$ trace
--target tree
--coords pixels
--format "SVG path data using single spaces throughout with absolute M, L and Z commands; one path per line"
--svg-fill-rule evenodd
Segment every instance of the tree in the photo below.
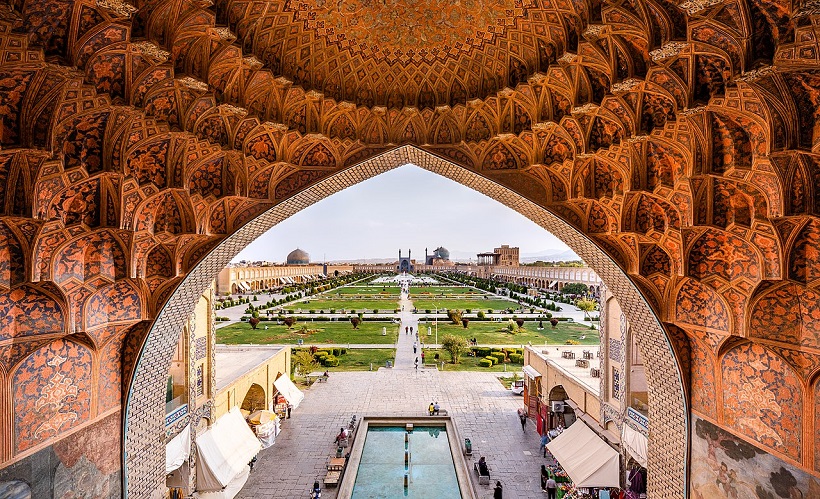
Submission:
M 455 364 L 459 363 L 461 355 L 465 353 L 468 349 L 468 345 L 466 339 L 460 336 L 450 335 L 448 334 L 443 337 L 441 342 L 442 348 L 450 354 L 452 363 Z
M 584 299 L 578 299 L 575 304 L 578 308 L 584 312 L 585 316 L 585 321 L 590 319 L 589 313 L 595 310 L 597 304 L 594 300 Z
M 248 321 L 252 328 L 252 329 L 256 330 L 259 323 L 260 323 L 260 319 L 257 317 L 251 317 Z
M 293 364 L 298 372 L 306 377 L 311 372 L 318 368 L 318 365 L 313 354 L 304 350 L 300 350 L 293 353 L 292 360 Z
M 562 294 L 585 295 L 587 293 L 588 289 L 587 285 L 580 283 L 569 283 L 564 285 L 561 291 Z
M 350 318 L 350 321 L 353 326 L 353 329 L 357 329 L 361 322 L 361 319 L 357 316 L 355 316 Z
M 452 324 L 457 325 L 461 323 L 462 316 L 462 312 L 459 310 L 448 310 L 448 316 L 452 322 Z
M 465 318 L 462 318 L 461 321 L 462 324 L 465 329 L 468 328 L 469 322 L 470 322 L 469 319 Z
M 283 319 L 284 324 L 289 328 L 291 328 L 294 324 L 296 321 L 294 317 L 287 317 Z
M 522 319 L 516 319 L 515 321 L 519 329 L 523 328 L 524 322 L 524 320 Z
M 552 329 L 556 329 L 557 325 L 558 325 L 559 321 L 557 318 L 553 318 L 549 320 L 552 327 Z

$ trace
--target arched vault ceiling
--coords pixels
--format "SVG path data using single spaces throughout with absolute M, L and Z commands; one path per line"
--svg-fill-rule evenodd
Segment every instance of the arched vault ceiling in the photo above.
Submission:
M 413 146 L 507 188 L 572 225 L 618 264 L 668 330 L 691 409 L 801 469 L 820 471 L 820 449 L 810 395 L 820 368 L 817 296 L 820 277 L 820 16 L 812 4 L 749 0 L 667 2 L 663 0 L 578 1 L 512 0 L 463 1 L 444 8 L 434 1 L 356 2 L 217 0 L 9 0 L 0 7 L 0 381 L 23 399 L 0 400 L 2 432 L 15 436 L 0 448 L 0 463 L 26 455 L 65 432 L 120 408 L 150 323 L 177 286 L 211 250 L 259 215 L 338 173 L 402 146 Z M 60 373 L 77 372 L 90 395 L 70 406 L 43 400 L 49 390 L 20 374 L 49 355 L 67 359 Z M 753 358 L 793 370 L 796 379 L 780 386 L 743 384 L 727 361 Z M 770 428 L 771 416 L 744 406 L 744 400 L 791 404 L 787 427 Z M 658 497 L 680 497 L 685 484 L 657 482 Z M 163 478 L 153 468 L 144 470 L 144 488 Z M 659 467 L 657 476 L 679 476 L 677 469 Z M 742 401 L 724 406 L 723 397 Z

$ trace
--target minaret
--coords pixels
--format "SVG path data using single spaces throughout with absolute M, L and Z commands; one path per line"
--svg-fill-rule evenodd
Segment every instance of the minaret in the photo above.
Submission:
M 408 249 L 408 260 L 412 259 L 411 258 L 411 251 L 412 250 Z

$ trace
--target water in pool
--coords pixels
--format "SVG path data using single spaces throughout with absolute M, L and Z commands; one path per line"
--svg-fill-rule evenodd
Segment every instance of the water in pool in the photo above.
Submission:
M 401 427 L 379 427 L 369 426 L 367 433 L 351 499 L 397 498 L 404 497 L 416 499 L 461 499 L 461 496 L 447 434 L 444 427 L 416 427 L 409 435 L 407 446 L 410 452 L 410 465 L 405 465 L 405 429 Z M 404 475 L 408 474 L 408 488 L 404 487 Z

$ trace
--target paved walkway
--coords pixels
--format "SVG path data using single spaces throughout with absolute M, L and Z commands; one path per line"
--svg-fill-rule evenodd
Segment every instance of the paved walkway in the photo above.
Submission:
M 423 416 L 430 401 L 437 401 L 452 417 L 462 438 L 471 438 L 474 456 L 467 458 L 470 469 L 482 454 L 490 465 L 493 484 L 497 479 L 503 483 L 505 498 L 536 498 L 544 496 L 540 489 L 539 477 L 540 465 L 546 462 L 539 449 L 540 439 L 531 420 L 523 432 L 516 412 L 524 400 L 504 388 L 493 373 L 465 372 L 441 372 L 434 370 L 382 369 L 375 372 L 348 372 L 332 373 L 327 383 L 315 384 L 305 392 L 305 399 L 289 419 L 282 421 L 282 432 L 273 446 L 260 452 L 255 469 L 237 498 L 305 498 L 315 479 L 321 481 L 325 474 L 326 459 L 334 452 L 333 440 L 340 427 L 345 425 L 352 416 L 379 415 Z M 474 485 L 478 498 L 492 498 L 492 487 Z M 336 489 L 323 489 L 323 499 L 335 499 Z
M 413 306 L 406 293 L 401 293 L 399 302 L 401 311 L 400 316 L 401 322 L 395 356 L 394 369 L 403 370 L 411 370 L 415 368 L 414 362 L 416 357 L 420 357 L 420 347 L 415 339 L 418 331 L 418 321 L 412 312 Z M 413 334 L 409 333 L 411 327 Z M 416 352 L 414 352 L 414 345 L 415 343 Z M 408 328 L 406 333 L 404 328 Z

